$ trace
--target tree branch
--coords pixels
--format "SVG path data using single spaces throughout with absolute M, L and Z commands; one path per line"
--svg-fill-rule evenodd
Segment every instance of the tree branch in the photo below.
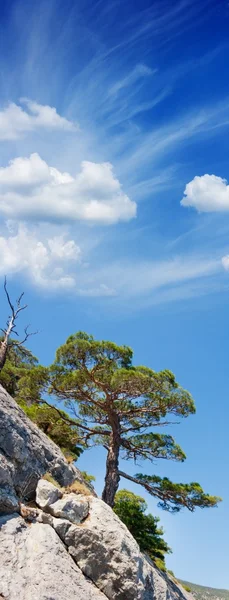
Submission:
M 63 415 L 62 411 L 55 406 L 49 403 L 46 400 L 42 399 L 37 402 L 40 404 L 44 404 L 50 408 L 55 410 L 63 421 L 70 425 L 72 425 L 76 427 L 78 427 L 83 430 L 90 433 L 92 435 L 109 435 L 109 430 L 97 430 L 93 428 L 90 428 L 85 426 L 73 419 L 64 415 Z
M 4 283 L 4 289 L 9 306 L 11 310 L 11 314 L 8 318 L 5 329 L 1 329 L 4 335 L 4 339 L 0 343 L 0 370 L 2 369 L 5 363 L 6 359 L 7 351 L 9 340 L 11 333 L 13 333 L 18 336 L 18 334 L 15 328 L 17 319 L 20 313 L 27 308 L 27 305 L 21 305 L 21 302 L 24 295 L 24 292 L 20 295 L 16 301 L 16 307 L 11 301 L 9 293 L 7 289 L 7 280 L 5 276 Z M 29 333 L 27 325 L 24 331 L 25 335 L 24 338 L 21 342 L 17 341 L 12 342 L 12 345 L 17 346 L 21 346 L 29 337 L 38 332 L 33 332 Z

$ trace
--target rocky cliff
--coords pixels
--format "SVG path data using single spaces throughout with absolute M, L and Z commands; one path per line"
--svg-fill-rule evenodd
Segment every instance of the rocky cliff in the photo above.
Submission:
M 192 597 L 166 575 L 159 571 L 147 557 L 142 555 L 137 544 L 125 526 L 107 505 L 90 492 L 86 495 L 78 493 L 79 487 L 77 483 L 83 481 L 80 472 L 74 467 L 68 464 L 58 448 L 29 420 L 18 406 L 0 386 L 0 599 L 10 600 L 190 600 Z M 60 485 L 55 485 L 41 477 L 48 471 Z

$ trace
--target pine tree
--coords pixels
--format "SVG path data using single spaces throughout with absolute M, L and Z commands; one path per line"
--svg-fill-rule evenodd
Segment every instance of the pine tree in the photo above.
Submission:
M 70 415 L 69 419 L 78 427 L 87 445 L 102 445 L 107 451 L 105 482 L 102 499 L 113 508 L 115 496 L 119 486 L 120 476 L 141 485 L 152 495 L 159 499 L 159 503 L 162 508 L 176 512 L 184 506 L 192 511 L 198 506 L 202 508 L 215 506 L 220 499 L 205 493 L 198 483 L 185 484 L 172 482 L 168 479 L 152 475 L 137 474 L 133 477 L 119 468 L 120 456 L 127 460 L 154 462 L 156 458 L 183 462 L 186 455 L 171 435 L 155 432 L 155 427 L 170 425 L 175 417 L 185 417 L 196 412 L 192 396 L 177 383 L 172 372 L 167 370 L 156 372 L 144 366 L 132 366 L 133 353 L 129 347 L 117 345 L 108 341 L 96 341 L 91 335 L 80 332 L 69 337 L 64 345 L 58 349 L 55 362 L 51 369 L 51 377 L 50 394 L 55 395 L 57 399 L 64 401 Z

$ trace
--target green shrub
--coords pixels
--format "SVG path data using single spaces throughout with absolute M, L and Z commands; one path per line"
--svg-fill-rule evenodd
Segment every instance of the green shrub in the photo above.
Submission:
M 148 555 L 157 565 L 161 570 L 165 570 L 165 564 L 164 555 L 171 552 L 171 550 L 163 538 L 163 529 L 158 526 L 160 519 L 150 514 L 146 514 L 147 505 L 144 499 L 125 489 L 118 492 L 115 497 L 114 511 L 125 524 L 138 543 L 142 551 L 148 554 Z

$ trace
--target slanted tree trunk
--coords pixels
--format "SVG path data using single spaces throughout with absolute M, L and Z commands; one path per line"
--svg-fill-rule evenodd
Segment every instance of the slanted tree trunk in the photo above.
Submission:
M 102 495 L 102 500 L 107 504 L 113 508 L 115 496 L 119 486 L 120 477 L 119 472 L 119 463 L 120 441 L 120 425 L 119 420 L 117 415 L 113 415 L 112 422 L 112 431 L 110 435 L 110 440 L 107 457 L 106 463 L 106 467 L 105 484 Z
M 6 360 L 7 352 L 8 338 L 7 338 L 0 342 L 0 371 L 2 370 L 5 364 Z

